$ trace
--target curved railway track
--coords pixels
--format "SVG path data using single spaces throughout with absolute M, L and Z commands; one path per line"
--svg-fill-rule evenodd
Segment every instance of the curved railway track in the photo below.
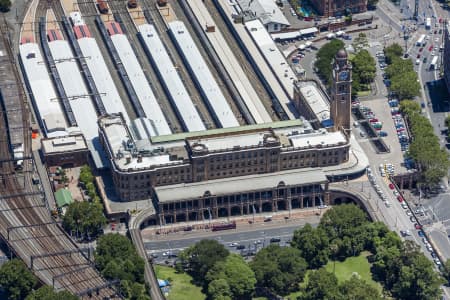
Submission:
M 43 202 L 41 194 L 35 195 L 31 193 L 31 174 L 33 170 L 32 160 L 25 160 L 23 167 L 24 182 L 20 182 L 15 171 L 6 130 L 7 126 L 5 119 L 6 112 L 1 106 L 0 117 L 0 128 L 2 128 L 0 135 L 0 174 L 12 174 L 8 176 L 3 176 L 0 189 L 0 234 L 13 252 L 27 264 L 43 283 L 53 286 L 57 290 L 66 289 L 84 299 L 120 299 L 107 281 L 103 279 L 92 264 L 77 246 L 53 220 Z M 12 62 L 14 56 L 11 50 L 7 32 L 2 26 L 0 42 L 10 59 L 11 73 L 17 84 L 21 86 L 17 70 Z M 28 118 L 23 118 L 24 156 L 31 156 L 31 137 Z M 41 1 L 36 11 L 35 19 L 45 15 L 49 2 Z M 25 100 L 22 96 L 21 107 L 23 115 L 27 115 Z

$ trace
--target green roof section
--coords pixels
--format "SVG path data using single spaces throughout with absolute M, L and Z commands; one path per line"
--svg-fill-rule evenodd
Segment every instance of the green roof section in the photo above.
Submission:
M 67 206 L 74 202 L 74 201 L 71 194 L 69 190 L 65 189 L 59 189 L 58 191 L 53 194 L 55 194 L 56 202 L 57 206 L 60 208 Z
M 221 128 L 213 129 L 202 131 L 190 132 L 186 132 L 169 135 L 163 135 L 159 136 L 151 137 L 151 142 L 156 143 L 171 142 L 199 136 L 209 136 L 219 134 L 237 133 L 250 130 L 261 129 L 266 129 L 273 128 L 271 129 L 294 127 L 303 125 L 303 122 L 299 119 L 293 119 L 295 120 L 276 121 L 278 122 L 267 123 L 248 125 L 226 128 Z

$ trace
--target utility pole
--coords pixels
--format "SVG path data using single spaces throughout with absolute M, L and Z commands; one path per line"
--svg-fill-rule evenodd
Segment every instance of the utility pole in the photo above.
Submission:
M 415 0 L 414 14 L 413 16 L 414 20 L 418 21 L 418 14 L 419 4 L 419 0 Z

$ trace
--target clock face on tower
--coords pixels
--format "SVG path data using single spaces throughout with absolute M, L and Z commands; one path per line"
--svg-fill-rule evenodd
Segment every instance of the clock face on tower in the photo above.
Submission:
M 349 76 L 349 72 L 347 71 L 343 71 L 341 72 L 340 72 L 338 77 L 339 81 L 344 81 L 348 80 Z

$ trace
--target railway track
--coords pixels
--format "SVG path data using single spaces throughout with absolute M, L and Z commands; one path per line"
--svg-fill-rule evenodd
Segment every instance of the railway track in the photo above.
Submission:
M 236 41 L 232 35 L 213 2 L 210 0 L 205 0 L 204 2 L 207 9 L 216 24 L 227 42 L 233 50 L 233 52 L 238 61 L 240 62 L 241 66 L 248 77 L 264 106 L 271 116 L 274 122 L 275 121 L 279 120 L 277 116 L 272 107 L 272 102 L 270 96 L 267 92 L 262 83 L 256 74 L 256 72 L 246 58 Z
M 143 10 L 147 10 L 151 17 L 154 25 L 174 64 L 177 68 L 179 74 L 193 102 L 200 114 L 205 125 L 208 129 L 212 129 L 216 128 L 213 120 L 206 106 L 202 100 L 201 96 L 189 74 L 186 67 L 183 62 L 168 34 L 166 23 L 164 22 L 163 18 L 157 9 L 155 0 L 140 0 L 141 6 Z
M 183 132 L 182 127 L 175 114 L 160 82 L 153 69 L 137 36 L 137 29 L 126 7 L 126 1 L 109 1 L 108 3 L 112 12 L 115 16 L 119 16 L 122 22 L 121 24 L 124 28 L 124 32 L 127 36 L 129 41 L 140 64 L 156 98 L 160 106 L 173 133 Z
M 0 191 L 0 234 L 13 252 L 27 264 L 43 283 L 53 286 L 57 290 L 66 289 L 84 299 L 108 299 L 119 298 L 106 280 L 102 278 L 87 258 L 51 217 L 41 198 L 41 194 L 34 196 L 31 192 L 31 174 L 33 170 L 32 160 L 26 160 L 23 166 L 23 172 L 28 175 L 23 178 L 24 182 L 19 182 L 18 176 L 3 176 Z M 16 174 L 7 136 L 5 116 L 6 112 L 1 107 L 0 118 L 0 146 L 1 174 Z M 0 45 L 11 59 L 11 72 L 15 78 L 16 84 L 21 85 L 16 67 L 13 63 L 13 55 L 6 32 L 2 26 Z M 29 118 L 23 118 L 24 156 L 31 156 L 31 139 L 29 129 Z M 45 1 L 39 4 L 36 12 L 35 19 L 45 15 L 49 3 Z M 21 107 L 24 116 L 28 116 L 25 104 L 26 99 L 22 96 Z
M 137 117 L 136 113 L 126 92 L 125 87 L 120 79 L 113 62 L 106 47 L 94 21 L 94 17 L 98 15 L 95 5 L 94 1 L 90 0 L 78 0 L 77 3 L 84 20 L 87 25 L 92 36 L 96 40 L 107 66 L 110 73 L 116 86 L 122 101 L 123 102 L 129 116 L 133 120 Z

